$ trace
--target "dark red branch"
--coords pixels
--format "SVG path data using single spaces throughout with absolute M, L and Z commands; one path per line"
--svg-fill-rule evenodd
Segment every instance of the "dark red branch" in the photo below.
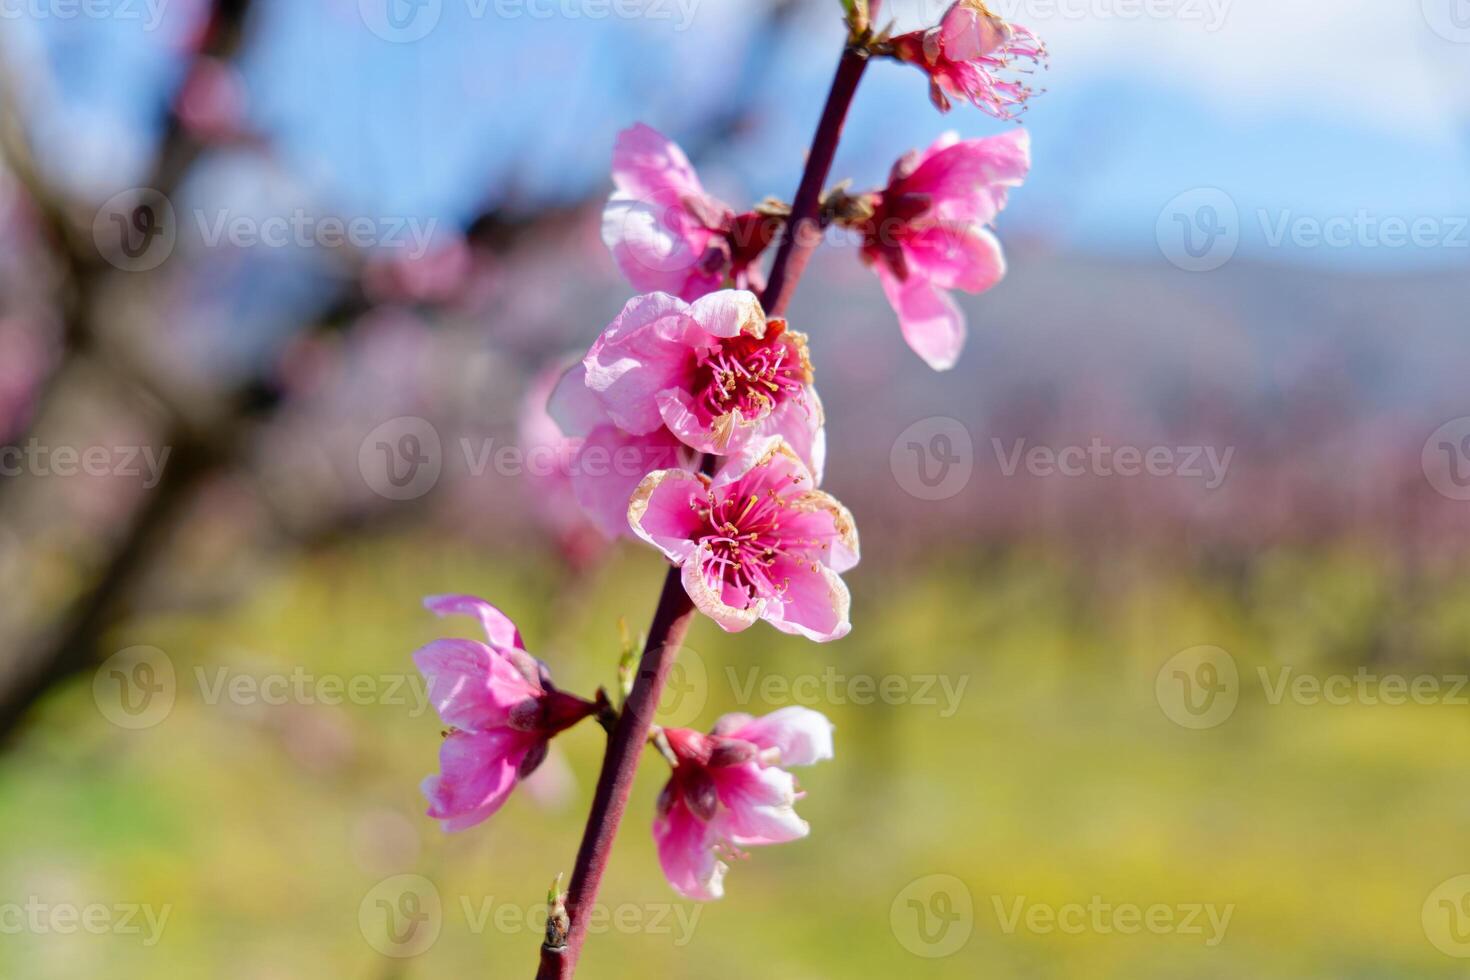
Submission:
M 694 608 L 682 584 L 679 568 L 669 568 L 633 688 L 611 735 L 566 900 L 569 925 L 564 941 L 543 944 L 537 980 L 570 980 L 574 974 L 587 931 L 588 915 L 593 906 L 627 803 L 642 751 L 648 739 L 663 686 L 694 616 Z M 818 213 L 822 188 L 828 176 L 847 112 L 868 60 L 866 53 L 851 47 L 844 51 L 809 153 L 785 237 L 772 266 L 763 301 L 769 316 L 782 314 L 822 233 Z M 715 457 L 705 458 L 707 471 Z
M 537 980 L 560 980 L 572 978 L 587 930 L 588 916 L 595 900 L 626 805 L 643 748 L 648 738 L 663 686 L 693 618 L 694 608 L 684 589 L 678 568 L 669 568 L 635 682 L 611 736 L 596 789 L 588 825 L 578 853 L 566 903 L 570 924 L 564 947 L 543 946 Z
M 812 252 L 820 242 L 823 230 L 819 216 L 821 192 L 829 174 L 846 117 L 858 84 L 867 66 L 868 56 L 863 50 L 849 46 L 843 53 L 809 153 L 806 166 L 792 206 L 791 216 L 768 278 L 762 301 L 768 316 L 783 315 Z

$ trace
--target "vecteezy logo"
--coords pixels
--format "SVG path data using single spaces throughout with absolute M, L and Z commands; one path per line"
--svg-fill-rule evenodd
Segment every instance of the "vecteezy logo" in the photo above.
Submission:
M 360 14 L 366 26 L 377 36 L 393 43 L 408 43 L 419 40 L 428 35 L 438 24 L 442 11 L 442 0 L 358 0 Z
M 1421 912 L 1422 925 L 1427 939 L 1441 952 L 1454 958 L 1470 958 L 1470 874 L 1462 874 L 1442 882 L 1432 890 L 1424 902 Z
M 973 899 L 965 883 L 952 875 L 932 874 L 915 880 L 905 887 L 895 899 L 890 908 L 890 925 L 895 938 L 907 951 L 924 958 L 939 958 L 951 955 L 963 948 L 970 938 L 974 922 Z
M 442 901 L 436 886 L 428 878 L 413 874 L 402 874 L 382 880 L 364 896 L 359 908 L 359 925 L 362 934 L 370 946 L 383 955 L 398 958 L 407 958 L 420 955 L 432 947 L 439 937 L 443 922 Z
M 1434 32 L 1447 40 L 1457 43 L 1470 43 L 1470 0 L 1422 0 L 1422 10 L 1426 21 Z
M 165 196 L 150 188 L 139 188 L 122 192 L 108 199 L 97 212 L 93 224 L 93 238 L 100 255 L 113 266 L 123 271 L 134 272 L 148 271 L 161 265 L 172 253 L 176 242 L 177 228 L 173 206 Z
M 389 420 L 373 429 L 360 444 L 358 462 L 360 473 L 368 487 L 377 494 L 391 500 L 410 500 L 423 496 L 437 484 L 442 470 L 442 445 L 436 429 L 427 420 L 413 416 L 404 416 Z
M 1214 646 L 1196 646 L 1177 653 L 1166 662 L 1156 676 L 1155 690 L 1156 700 L 1166 717 L 1182 727 L 1193 729 L 1212 728 L 1224 723 L 1233 713 L 1238 702 L 1240 685 L 1238 669 L 1233 657 L 1224 649 Z
M 176 675 L 171 659 L 161 650 L 148 646 L 133 646 L 113 654 L 99 667 L 93 678 L 93 697 L 98 709 L 107 720 L 122 728 L 136 730 L 152 727 L 163 721 L 171 712 L 176 696 Z
M 697 722 L 706 704 L 708 695 L 708 671 L 703 659 L 696 651 L 684 646 L 670 669 L 660 696 L 657 712 L 660 724 L 675 727 L 683 727 Z
M 1226 264 L 1234 255 L 1240 240 L 1240 222 L 1238 208 L 1230 196 L 1218 188 L 1197 188 L 1178 195 L 1165 205 L 1156 224 L 1156 238 L 1162 253 L 1171 264 L 1185 271 L 1204 272 L 1215 270 Z
M 921 500 L 934 501 L 951 498 L 960 493 L 968 484 L 973 473 L 974 457 L 973 441 L 967 428 L 956 419 L 945 417 L 929 417 L 921 420 L 908 427 L 895 439 L 890 452 L 890 468 L 896 481 L 904 491 Z
M 1428 482 L 1441 495 L 1453 500 L 1470 501 L 1470 415 L 1448 421 L 1432 433 L 1424 445 L 1421 456 L 1422 468 Z

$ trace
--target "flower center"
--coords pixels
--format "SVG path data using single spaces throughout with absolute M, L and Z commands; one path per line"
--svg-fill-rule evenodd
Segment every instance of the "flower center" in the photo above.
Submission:
M 789 587 L 789 577 L 776 578 L 775 565 L 782 559 L 800 564 L 810 561 L 804 552 L 822 542 L 793 535 L 789 520 L 793 513 L 792 502 L 781 495 L 781 487 L 768 487 L 764 491 L 718 497 L 711 491 L 693 506 L 706 528 L 700 539 L 711 555 L 705 570 L 710 587 L 722 584 L 732 585 L 750 597 L 776 597 L 784 594 Z
M 801 341 L 785 332 L 785 320 L 769 320 L 765 337 L 757 338 L 743 333 L 736 337 L 724 340 L 716 350 L 702 356 L 696 366 L 693 388 L 697 405 L 713 420 L 738 412 L 743 421 L 752 421 L 763 417 L 785 399 L 799 394 L 811 378 Z

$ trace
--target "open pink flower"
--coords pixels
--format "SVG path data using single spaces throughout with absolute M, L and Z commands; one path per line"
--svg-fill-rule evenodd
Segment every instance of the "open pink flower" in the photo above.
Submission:
M 833 757 L 831 724 L 817 711 L 794 705 L 758 719 L 742 714 L 725 715 L 708 736 L 688 729 L 666 729 L 664 734 L 678 764 L 660 797 L 653 830 L 661 865 L 672 887 L 685 898 L 706 901 L 722 897 L 726 859 L 741 856 L 741 848 L 787 842 L 807 836 L 810 826 L 795 813 L 794 804 L 801 796 L 793 776 L 782 767 L 808 765 Z
M 665 427 L 687 445 L 705 454 L 732 455 L 772 435 L 786 439 L 820 480 L 825 453 L 822 406 L 814 388 L 805 334 L 787 329 L 784 319 L 767 320 L 756 295 L 744 290 L 721 290 L 689 304 L 664 292 L 634 297 L 594 343 L 584 361 L 586 383 L 618 427 L 634 435 L 647 435 Z
M 620 133 L 614 148 L 612 173 L 616 189 L 603 210 L 602 237 L 623 275 L 640 292 L 662 291 L 690 301 L 720 288 L 728 276 L 740 287 L 761 288 L 763 281 L 755 262 L 774 237 L 781 221 L 754 211 L 737 215 L 730 207 L 705 192 L 692 165 L 679 146 L 649 126 L 640 123 Z
M 632 497 L 627 520 L 638 535 L 661 550 L 682 572 L 682 584 L 698 609 L 728 632 L 742 631 L 761 618 L 783 631 L 823 642 L 840 638 L 850 632 L 849 593 L 839 574 L 857 564 L 859 553 L 857 533 L 849 511 L 829 495 L 816 489 L 811 473 L 787 444 L 774 439 L 728 462 L 713 478 L 680 470 L 665 470 L 648 475 Z
M 960 98 L 1001 119 L 1014 118 L 1033 93 L 1029 87 L 1004 75 L 1019 62 L 1042 63 L 1046 58 L 1045 46 L 1029 28 L 1007 22 L 991 12 L 982 0 L 960 0 L 949 7 L 938 26 L 891 38 L 894 56 L 922 68 L 931 79 L 931 100 L 944 113 L 951 108 L 950 96 Z
M 627 519 L 628 503 L 634 491 L 650 472 L 668 468 L 697 469 L 696 454 L 664 426 L 643 434 L 633 435 L 615 424 L 600 401 L 586 386 L 586 369 L 579 362 L 562 375 L 550 397 L 547 411 L 572 447 L 565 471 L 574 497 L 594 526 L 606 537 L 634 536 Z
M 965 316 L 945 290 L 956 289 L 979 294 L 1001 281 L 1007 268 L 999 242 L 987 227 L 1006 203 L 1008 189 L 1022 184 L 1030 165 L 1029 135 L 1023 129 L 996 136 L 960 141 L 954 133 L 946 134 L 925 150 L 909 152 L 894 165 L 887 188 L 873 196 L 873 218 L 856 224 L 864 239 L 861 255 L 875 269 L 909 346 L 936 370 L 947 370 L 955 365 L 966 338 Z
M 426 598 L 425 606 L 440 616 L 462 614 L 479 618 L 486 632 L 489 645 L 466 639 L 439 639 L 414 653 L 414 661 L 427 680 L 429 698 L 450 730 L 441 745 L 440 773 L 426 778 L 422 787 L 430 803 L 428 816 L 440 820 L 445 831 L 461 831 L 490 817 L 501 807 L 519 780 L 533 772 L 545 757 L 549 738 L 595 712 L 597 705 L 553 688 L 544 666 L 524 649 L 516 627 L 502 612 L 483 600 L 471 596 L 453 595 Z

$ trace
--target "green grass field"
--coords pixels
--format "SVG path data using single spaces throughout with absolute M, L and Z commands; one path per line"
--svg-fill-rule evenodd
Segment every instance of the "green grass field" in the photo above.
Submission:
M 648 753 L 602 897 L 607 908 L 583 959 L 586 978 L 684 977 L 717 980 L 877 977 L 1362 978 L 1464 976 L 1463 955 L 1456 884 L 1430 898 L 1439 883 L 1470 871 L 1467 709 L 1449 688 L 1466 667 L 1451 660 L 1377 661 L 1374 676 L 1433 677 L 1441 693 L 1399 705 L 1272 696 L 1283 666 L 1317 679 L 1348 674 L 1399 614 L 1391 575 L 1352 553 L 1274 556 L 1257 565 L 1249 588 L 1225 589 L 1204 573 L 1090 575 L 1039 553 L 1015 552 L 885 573 L 874 556 L 853 575 L 855 632 L 844 642 L 819 647 L 760 626 L 735 641 L 701 621 L 665 709 L 671 723 L 707 726 L 726 710 L 768 711 L 795 701 L 824 710 L 837 725 L 837 759 L 800 773 L 812 837 L 737 861 L 722 901 L 698 908 L 670 892 L 655 862 L 648 825 L 667 765 Z M 531 976 L 545 894 L 555 872 L 570 870 L 604 735 L 589 723 L 557 741 L 564 754 L 487 825 L 447 838 L 423 815 L 417 782 L 435 768 L 440 722 L 414 698 L 409 652 L 438 634 L 474 635 L 470 622 L 437 622 L 417 605 L 425 592 L 474 591 L 504 607 L 565 687 L 586 692 L 613 679 L 619 615 L 646 622 L 662 569 L 651 554 L 633 550 L 556 596 L 563 571 L 528 558 L 512 563 L 405 538 L 363 544 L 286 569 L 237 609 L 135 621 L 111 639 L 116 649 L 142 644 L 164 651 L 178 690 L 166 718 L 134 731 L 112 723 L 108 681 L 82 677 L 54 694 L 0 765 L 0 978 L 193 977 L 233 980 Z M 1195 730 L 1172 722 L 1155 689 L 1161 666 L 1179 651 L 1205 644 L 1226 649 L 1239 669 L 1238 704 L 1220 724 Z M 1414 625 L 1438 650 L 1464 649 L 1466 613 L 1447 601 Z M 385 908 L 419 923 L 404 945 L 385 943 Z M 402 881 L 415 885 L 418 909 L 402 903 Z

